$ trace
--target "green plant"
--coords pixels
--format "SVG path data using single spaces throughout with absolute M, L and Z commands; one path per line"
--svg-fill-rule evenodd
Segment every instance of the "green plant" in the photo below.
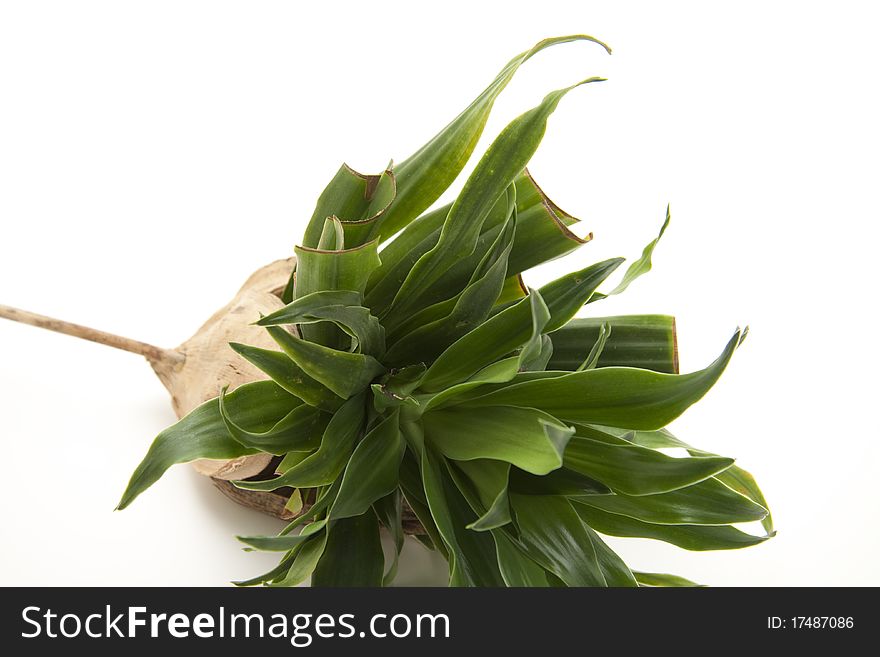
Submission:
M 618 586 L 690 584 L 674 576 L 632 572 L 598 535 L 653 537 L 693 551 L 737 548 L 764 542 L 773 532 L 765 501 L 751 476 L 730 459 L 693 449 L 663 428 L 706 393 L 721 374 L 746 332 L 737 330 L 717 360 L 701 371 L 679 375 L 674 318 L 656 315 L 573 319 L 580 309 L 621 291 L 650 268 L 655 238 L 610 292 L 597 290 L 622 262 L 617 258 L 593 264 L 536 289 L 526 289 L 520 274 L 543 262 L 570 253 L 585 243 L 566 228 L 577 221 L 549 201 L 525 169 L 563 95 L 596 77 L 548 94 L 540 104 L 512 121 L 492 143 L 452 204 L 424 213 L 457 177 L 475 148 L 495 99 L 523 62 L 550 45 L 593 37 L 572 36 L 546 40 L 513 59 L 475 101 L 426 145 L 398 166 L 368 177 L 343 166 L 320 197 L 297 254 L 296 270 L 282 297 L 287 306 L 258 320 L 279 346 L 275 351 L 234 343 L 230 347 L 269 376 L 208 401 L 159 435 L 135 472 L 118 506 L 124 508 L 174 464 L 201 458 L 229 459 L 265 451 L 282 458 L 270 480 L 235 482 L 244 490 L 295 489 L 288 506 L 302 513 L 277 536 L 241 537 L 249 547 L 283 553 L 278 568 L 241 584 L 296 585 L 311 576 L 314 585 L 381 585 L 394 579 L 398 559 L 386 565 L 380 541 L 380 526 L 389 530 L 399 554 L 404 538 L 401 515 L 406 504 L 421 523 L 419 539 L 448 558 L 452 586 Z M 753 537 L 731 524 L 761 520 L 767 534 Z M 688 457 L 672 458 L 659 450 L 672 447 L 687 449 Z

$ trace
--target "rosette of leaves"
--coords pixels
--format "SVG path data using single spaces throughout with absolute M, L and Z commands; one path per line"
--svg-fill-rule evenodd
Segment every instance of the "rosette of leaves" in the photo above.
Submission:
M 494 102 L 522 63 L 549 45 L 593 37 L 571 36 L 546 40 L 511 60 L 492 83 L 456 118 L 410 158 L 377 175 L 364 176 L 343 165 L 321 195 L 297 252 L 297 268 L 282 297 L 287 306 L 258 320 L 279 346 L 275 351 L 234 343 L 229 346 L 269 376 L 205 403 L 158 436 L 132 478 L 118 508 L 126 507 L 171 465 L 200 458 L 228 459 L 265 451 L 280 458 L 271 478 L 236 482 L 237 487 L 254 491 L 292 489 L 288 508 L 300 514 L 276 536 L 240 537 L 250 548 L 280 552 L 278 567 L 242 584 L 297 585 L 311 576 L 312 585 L 380 586 L 393 580 L 403 539 L 404 508 L 419 520 L 418 538 L 448 559 L 451 586 L 621 586 L 690 584 L 674 576 L 631 571 L 599 535 L 654 538 L 691 550 L 731 549 L 760 543 L 773 534 L 766 504 L 752 477 L 728 458 L 693 449 L 663 429 L 713 386 L 746 334 L 738 329 L 715 361 L 700 371 L 679 374 L 674 319 L 658 315 L 601 317 L 592 311 L 606 296 L 620 293 L 650 267 L 655 238 L 609 292 L 599 291 L 623 259 L 593 263 L 534 290 L 520 276 L 532 267 L 575 251 L 586 242 L 568 229 L 576 220 L 546 198 L 526 169 L 554 110 L 566 94 L 596 77 L 553 92 L 506 126 L 488 148 L 451 204 L 426 212 L 460 173 L 475 148 Z M 732 525 L 761 520 L 766 533 L 757 537 Z M 380 540 L 383 526 L 393 538 L 395 555 L 386 559 Z M 669 457 L 665 448 L 684 448 L 688 457 Z M 586 306 L 588 317 L 574 318 Z

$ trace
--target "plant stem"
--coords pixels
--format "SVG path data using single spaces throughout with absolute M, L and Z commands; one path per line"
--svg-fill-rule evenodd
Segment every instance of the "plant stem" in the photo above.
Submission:
M 14 321 L 80 338 L 141 355 L 152 361 L 162 361 L 178 364 L 185 360 L 185 356 L 178 351 L 166 349 L 124 337 L 91 328 L 4 305 L 0 305 L 0 317 Z

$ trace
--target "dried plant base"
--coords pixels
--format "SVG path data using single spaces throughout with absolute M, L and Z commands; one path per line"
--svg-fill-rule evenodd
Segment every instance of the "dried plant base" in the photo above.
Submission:
M 165 349 L 110 333 L 7 306 L 0 306 L 0 317 L 81 338 L 144 356 L 170 394 L 175 412 L 179 419 L 207 400 L 217 397 L 225 386 L 235 390 L 239 385 L 269 378 L 229 348 L 228 342 L 239 342 L 269 349 L 277 349 L 277 345 L 263 328 L 252 325 L 255 320 L 284 306 L 280 298 L 295 265 L 295 257 L 276 261 L 254 272 L 228 304 L 212 315 L 192 337 L 175 349 Z M 295 516 L 284 507 L 292 491 L 288 489 L 275 492 L 245 491 L 234 486 L 230 480 L 259 478 L 264 479 L 274 475 L 273 455 L 263 453 L 229 460 L 200 459 L 192 463 L 196 471 L 211 478 L 214 484 L 226 497 L 245 507 L 285 520 L 290 520 Z M 424 530 L 410 508 L 404 504 L 403 523 L 405 533 L 423 535 Z

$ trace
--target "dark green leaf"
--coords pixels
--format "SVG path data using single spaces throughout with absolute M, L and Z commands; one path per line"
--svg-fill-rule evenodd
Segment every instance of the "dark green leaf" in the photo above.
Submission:
M 202 404 L 175 424 L 161 432 L 155 439 L 143 460 L 134 472 L 116 509 L 124 509 L 139 495 L 157 481 L 170 466 L 202 458 L 219 459 L 230 459 L 256 453 L 255 449 L 246 447 L 233 438 L 227 430 L 219 409 L 219 400 L 215 398 Z M 270 380 L 242 385 L 227 396 L 227 404 L 239 420 L 257 430 L 271 428 L 297 404 L 297 400 Z
M 372 356 L 337 350 L 296 337 L 283 328 L 269 326 L 267 330 L 286 355 L 308 375 L 340 397 L 346 399 L 362 391 L 377 377 L 385 372 L 385 368 Z
M 511 494 L 510 499 L 513 508 L 521 542 L 532 559 L 557 576 L 568 586 L 605 586 L 606 582 L 599 563 L 593 543 L 580 519 L 566 499 L 555 496 L 526 496 Z
M 455 179 L 468 161 L 479 139 L 495 100 L 512 78 L 522 63 L 538 52 L 550 46 L 561 43 L 582 40 L 598 43 L 610 53 L 610 49 L 606 45 L 587 35 L 573 35 L 542 40 L 529 50 L 516 56 L 502 70 L 492 83 L 457 117 L 426 144 L 397 167 L 397 198 L 378 223 L 378 230 L 373 232 L 386 239 L 395 233 L 433 204 Z
M 362 431 L 365 417 L 365 406 L 364 395 L 358 395 L 345 402 L 335 413 L 324 431 L 319 449 L 297 464 L 283 472 L 279 477 L 262 481 L 244 481 L 236 482 L 237 487 L 249 490 L 268 491 L 287 486 L 306 488 L 330 484 L 339 476 L 351 456 L 355 444 Z
M 397 487 L 399 479 L 399 470 L 405 447 L 404 442 L 400 434 L 398 413 L 394 412 L 370 431 L 356 447 L 345 470 L 339 494 L 329 514 L 329 518 L 338 519 L 359 515 L 367 511 L 375 501 L 391 493 Z
M 664 374 L 650 371 L 625 368 L 602 368 L 547 377 L 516 383 L 463 403 L 469 407 L 500 405 L 529 406 L 543 410 L 565 421 L 603 424 L 633 429 L 658 429 L 675 419 L 707 392 L 721 375 L 743 336 L 738 330 L 728 343 L 720 357 L 703 370 L 683 375 Z
M 249 431 L 238 424 L 230 417 L 226 402 L 226 387 L 219 396 L 219 410 L 228 431 L 242 445 L 276 455 L 281 455 L 293 451 L 310 451 L 318 447 L 322 432 L 327 422 L 327 415 L 316 408 L 300 403 L 270 429 L 262 432 Z
M 311 585 L 317 587 L 377 587 L 382 585 L 384 566 L 384 556 L 379 533 L 379 525 L 376 516 L 370 512 L 358 516 L 336 520 L 329 529 L 326 547 L 312 575 Z
M 606 324 L 610 325 L 611 330 L 596 363 L 598 368 L 619 366 L 651 370 L 666 373 L 678 374 L 678 355 L 674 317 L 661 315 L 636 315 L 626 316 L 590 318 L 576 318 L 549 335 L 553 343 L 553 354 L 546 369 L 574 371 L 585 361 L 589 352 L 599 339 L 602 327 Z
M 767 540 L 771 536 L 753 536 L 728 525 L 716 526 L 690 525 L 660 525 L 644 522 L 625 516 L 608 513 L 586 505 L 575 499 L 574 506 L 577 512 L 590 527 L 604 534 L 613 536 L 649 538 L 664 541 L 685 549 L 695 551 L 734 549 L 755 545 Z
M 232 342 L 229 346 L 248 361 L 269 376 L 277 385 L 309 405 L 331 412 L 336 409 L 343 403 L 343 399 L 322 384 L 311 377 L 285 354 L 280 352 Z

